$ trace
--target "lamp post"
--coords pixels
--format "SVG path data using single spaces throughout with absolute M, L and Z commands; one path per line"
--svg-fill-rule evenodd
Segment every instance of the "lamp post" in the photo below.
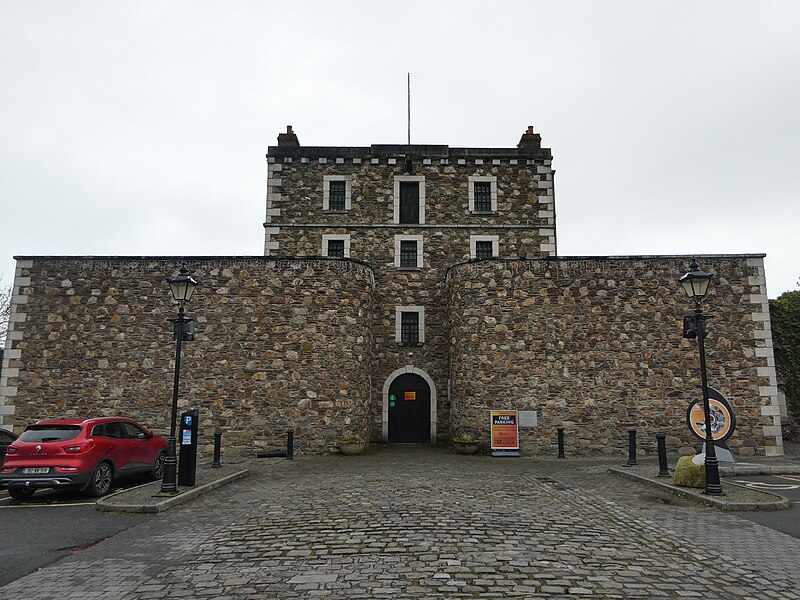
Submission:
M 164 465 L 164 471 L 160 493 L 165 494 L 177 494 L 176 422 L 177 418 L 181 350 L 185 324 L 192 320 L 185 317 L 184 306 L 191 298 L 198 283 L 190 276 L 185 264 L 182 264 L 178 274 L 167 280 L 173 297 L 179 304 L 178 318 L 173 319 L 176 344 L 175 364 L 170 426 L 170 435 Z
M 706 335 L 706 316 L 701 309 L 701 302 L 708 289 L 712 275 L 701 270 L 695 258 L 693 258 L 688 272 L 680 278 L 679 282 L 687 294 L 695 303 L 694 316 L 694 330 L 697 339 L 700 358 L 700 368 L 705 424 L 705 469 L 706 479 L 705 494 L 710 495 L 722 495 L 718 464 L 713 439 L 705 356 L 704 339 Z

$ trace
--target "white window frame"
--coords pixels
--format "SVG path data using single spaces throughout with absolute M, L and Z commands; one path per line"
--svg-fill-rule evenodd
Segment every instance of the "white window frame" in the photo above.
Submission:
M 479 214 L 489 214 L 485 211 L 475 211 L 475 195 L 474 186 L 475 182 L 490 182 L 491 186 L 491 213 L 497 213 L 497 178 L 494 176 L 469 176 L 468 191 L 469 212 Z
M 419 224 L 425 224 L 425 176 L 413 176 L 407 175 L 405 176 L 395 176 L 393 188 L 394 196 L 394 207 L 393 218 L 394 224 L 399 224 L 400 210 L 400 182 L 419 182 Z M 414 225 L 412 224 L 403 224 L 406 225 Z
M 476 253 L 476 244 L 480 241 L 488 241 L 492 242 L 492 257 L 497 257 L 499 254 L 499 235 L 470 235 L 469 245 L 470 243 L 469 253 L 470 259 L 474 259 L 477 258 Z
M 402 343 L 402 313 L 407 312 L 416 312 L 419 316 L 419 327 L 418 338 L 420 344 L 425 342 L 425 308 L 421 306 L 396 306 L 396 327 L 395 340 L 398 344 Z
M 322 234 L 321 256 L 328 257 L 328 241 L 333 240 L 344 240 L 344 258 L 350 258 L 350 234 Z
M 345 181 L 345 211 L 351 210 L 351 189 L 352 177 L 349 175 L 325 175 L 323 178 L 323 210 L 327 211 L 331 210 L 329 205 L 330 201 L 330 181 Z
M 395 235 L 394 246 L 394 266 L 399 269 L 412 269 L 415 267 L 401 267 L 400 263 L 401 245 L 401 241 L 415 241 L 417 244 L 417 262 L 416 269 L 423 269 L 423 235 Z

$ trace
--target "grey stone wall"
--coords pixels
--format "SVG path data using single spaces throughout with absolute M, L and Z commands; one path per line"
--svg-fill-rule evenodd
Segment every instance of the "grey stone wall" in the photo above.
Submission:
M 694 340 L 682 339 L 682 317 L 691 312 L 690 302 L 677 284 L 677 278 L 688 270 L 689 257 L 624 257 L 616 258 L 561 258 L 507 261 L 491 260 L 454 267 L 448 277 L 451 374 L 451 424 L 454 435 L 478 435 L 488 446 L 490 409 L 538 410 L 539 427 L 521 430 L 521 447 L 534 454 L 555 454 L 556 426 L 565 426 L 569 453 L 624 455 L 628 427 L 637 427 L 642 450 L 655 452 L 655 433 L 667 433 L 670 450 L 697 444 L 684 423 L 689 402 L 700 396 L 698 349 Z M 782 454 L 778 403 L 761 257 L 704 257 L 698 257 L 702 268 L 716 275 L 703 307 L 712 317 L 706 342 L 709 383 L 732 401 L 739 425 L 729 445 L 738 455 Z
M 333 451 L 341 435 L 369 435 L 370 372 L 371 357 L 370 328 L 375 278 L 370 267 L 348 260 L 279 260 L 261 257 L 227 258 L 192 258 L 185 262 L 200 285 L 186 313 L 196 319 L 197 339 L 184 345 L 181 373 L 180 408 L 199 408 L 206 444 L 211 444 L 214 428 L 222 429 L 224 451 L 228 454 L 285 446 L 285 430 L 294 428 L 297 450 Z M 24 258 L 18 261 L 13 321 L 0 396 L 1 425 L 18 429 L 35 420 L 47 417 L 85 417 L 120 414 L 139 419 L 162 434 L 168 433 L 175 348 L 168 319 L 178 314 L 164 279 L 176 272 L 181 262 L 174 258 Z
M 346 160 L 308 159 L 305 163 L 295 158 L 270 157 L 274 161 L 269 163 L 269 193 L 268 208 L 272 210 L 268 220 L 273 228 L 285 224 L 314 224 L 320 226 L 377 226 L 393 224 L 394 194 L 394 176 L 425 176 L 426 201 L 425 222 L 434 225 L 458 225 L 464 227 L 497 226 L 516 226 L 530 229 L 524 248 L 529 255 L 549 255 L 552 251 L 542 249 L 540 244 L 555 243 L 538 232 L 539 228 L 555 229 L 553 210 L 553 173 L 549 160 L 497 159 L 498 164 L 488 164 L 484 161 L 464 160 L 462 165 L 458 160 L 449 160 L 443 165 L 440 160 L 431 160 L 425 165 L 422 158 L 415 161 L 413 171 L 408 171 L 402 158 L 390 165 L 385 158 L 374 164 L 367 155 L 355 162 L 352 158 Z M 497 178 L 497 211 L 493 214 L 474 214 L 469 212 L 468 185 L 470 176 L 493 176 Z M 336 212 L 323 210 L 323 188 L 324 176 L 343 175 L 351 177 L 351 207 L 350 211 Z M 287 239 L 286 253 L 291 252 L 291 239 Z M 282 242 L 282 232 L 274 241 Z M 546 236 L 556 236 L 554 230 Z
M 386 148 L 270 147 L 265 252 L 272 256 L 314 256 L 323 254 L 323 235 L 349 234 L 350 257 L 368 262 L 375 270 L 376 290 L 373 326 L 372 415 L 372 440 L 379 441 L 384 437 L 382 395 L 387 378 L 400 367 L 416 367 L 429 375 L 437 391 L 437 438 L 442 441 L 449 439 L 447 296 L 443 282 L 447 268 L 470 257 L 470 235 L 497 236 L 499 256 L 547 256 L 556 254 L 556 239 L 553 176 L 549 149 L 450 149 L 445 146 L 400 148 L 407 156 L 390 152 Z M 394 177 L 410 175 L 425 178 L 425 216 L 422 225 L 394 225 Z M 425 343 L 410 347 L 395 342 L 395 306 L 423 306 L 425 310 Z M 469 211 L 469 179 L 472 175 L 496 177 L 497 211 L 493 214 L 474 214 Z M 402 270 L 395 267 L 395 235 L 423 236 L 423 264 L 419 270 Z M 324 211 L 324 177 L 344 176 L 350 179 L 350 209 L 343 212 Z M 411 156 L 410 169 L 405 157 Z

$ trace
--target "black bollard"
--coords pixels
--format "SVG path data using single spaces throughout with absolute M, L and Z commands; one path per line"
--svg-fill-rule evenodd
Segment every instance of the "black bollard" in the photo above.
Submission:
M 287 447 L 286 456 L 287 460 L 293 460 L 293 447 L 294 435 L 293 430 L 287 430 Z
M 656 434 L 657 440 L 659 464 L 659 470 L 658 477 L 669 477 L 670 475 L 668 468 L 667 461 L 666 444 L 665 442 L 666 434 Z
M 626 466 L 633 466 L 638 465 L 636 457 L 636 430 L 637 429 L 633 428 L 628 429 L 629 439 L 628 443 L 629 449 L 629 454 L 628 461 Z
M 220 460 L 221 452 L 221 435 L 222 435 L 220 431 L 215 431 L 214 436 L 214 444 L 213 459 L 212 468 L 220 468 L 221 466 Z
M 564 442 L 564 427 L 557 427 L 558 445 L 558 454 L 557 458 L 561 459 L 565 459 Z

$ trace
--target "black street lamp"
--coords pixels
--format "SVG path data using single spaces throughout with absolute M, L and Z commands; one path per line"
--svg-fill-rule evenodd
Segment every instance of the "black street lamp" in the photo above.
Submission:
M 695 306 L 693 319 L 694 330 L 698 343 L 700 358 L 701 383 L 705 423 L 705 469 L 706 479 L 705 494 L 710 495 L 722 495 L 723 493 L 720 481 L 718 462 L 713 439 L 705 356 L 704 339 L 706 335 L 706 316 L 701 309 L 701 302 L 708 289 L 712 275 L 701 270 L 693 257 L 690 267 L 690 271 L 680 278 L 679 282 L 689 297 L 694 300 Z
M 190 276 L 185 264 L 182 264 L 178 274 L 167 280 L 173 297 L 179 304 L 178 318 L 170 320 L 174 323 L 174 328 L 176 343 L 175 365 L 169 439 L 167 452 L 164 464 L 164 471 L 160 494 L 177 494 L 176 422 L 177 418 L 181 351 L 185 324 L 192 320 L 185 317 L 184 306 L 191 298 L 198 283 Z

